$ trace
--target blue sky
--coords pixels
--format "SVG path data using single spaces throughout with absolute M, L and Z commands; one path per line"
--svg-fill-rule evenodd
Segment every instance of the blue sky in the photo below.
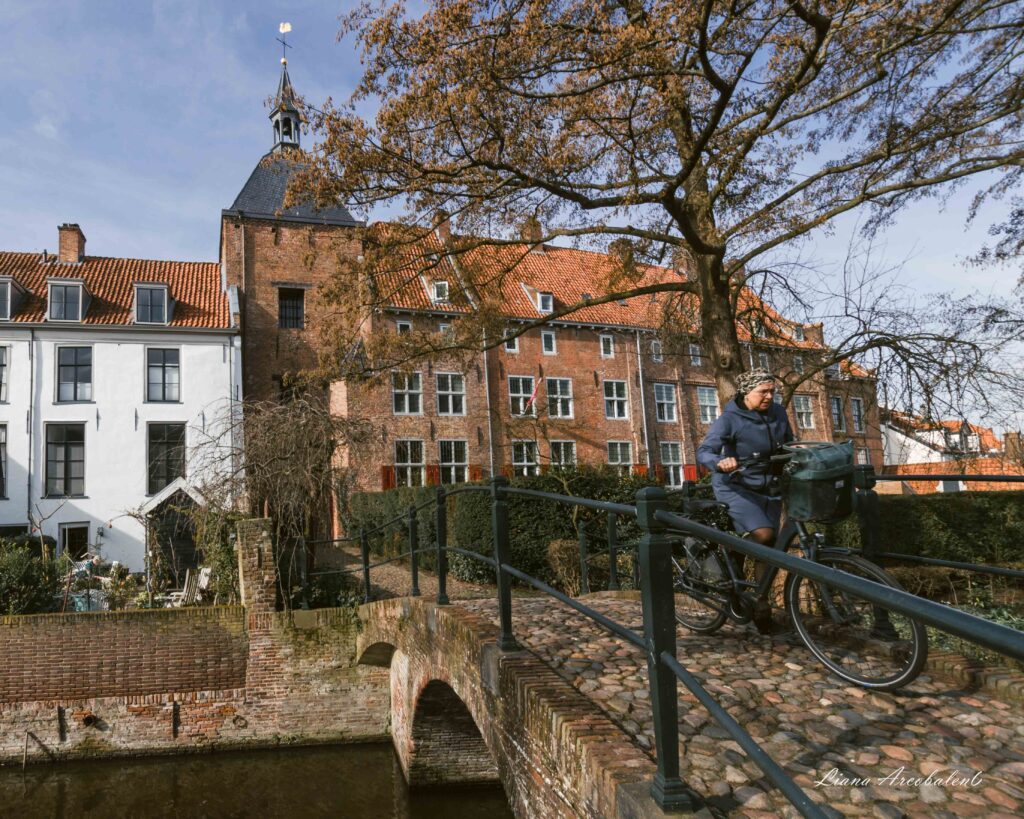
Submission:
M 264 101 L 275 91 L 279 72 L 278 23 L 284 19 L 292 23 L 289 70 L 296 89 L 314 103 L 331 94 L 337 101 L 347 99 L 360 70 L 352 41 L 337 42 L 338 16 L 350 2 L 231 3 L 193 0 L 118 2 L 111 0 L 4 0 L 6 41 L 0 52 L 0 98 L 8 101 L 6 124 L 0 131 L 3 194 L 0 198 L 0 249 L 35 251 L 56 249 L 56 226 L 63 221 L 78 221 L 87 235 L 89 254 L 194 260 L 216 260 L 220 210 L 230 204 L 272 139 Z M 1004 205 L 989 206 L 969 232 L 964 226 L 971 190 L 956 194 L 942 209 L 936 201 L 915 205 L 882 238 L 875 261 L 904 264 L 904 280 L 919 292 L 946 290 L 1008 295 L 1015 279 L 1014 270 L 965 268 L 961 261 L 985 242 L 985 227 L 1003 214 Z M 855 222 L 853 218 L 839 224 L 834 236 L 818 236 L 801 248 L 799 255 L 839 269 Z

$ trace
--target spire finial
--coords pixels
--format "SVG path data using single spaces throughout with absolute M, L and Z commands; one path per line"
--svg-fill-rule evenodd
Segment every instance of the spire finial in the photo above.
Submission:
M 281 65 L 287 66 L 286 49 L 292 47 L 286 41 L 287 32 L 288 34 L 292 29 L 290 22 L 281 22 L 279 25 L 279 32 L 283 36 L 275 39 L 282 44 L 282 52 Z

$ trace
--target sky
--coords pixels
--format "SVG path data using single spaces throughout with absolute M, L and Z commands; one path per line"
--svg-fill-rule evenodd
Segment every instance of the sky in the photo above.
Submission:
M 185 260 L 217 260 L 220 210 L 229 206 L 262 155 L 272 146 L 266 101 L 276 89 L 280 68 L 279 22 L 291 22 L 289 72 L 297 91 L 315 104 L 328 96 L 345 101 L 359 76 L 359 61 L 352 40 L 337 42 L 338 17 L 353 0 L 227 3 L 220 0 L 159 0 L 127 2 L 108 0 L 1 0 L 7 40 L 0 52 L 0 99 L 8 100 L 6 123 L 0 131 L 0 250 L 56 250 L 58 223 L 78 222 L 87 236 L 89 254 Z M 920 293 L 949 289 L 959 294 L 1010 295 L 1016 276 L 1014 269 L 965 267 L 964 260 L 985 242 L 987 226 L 1005 213 L 1005 205 L 988 206 L 969 230 L 964 224 L 973 191 L 967 188 L 943 206 L 927 201 L 904 213 L 876 246 L 875 261 L 884 265 L 903 264 L 901 279 Z M 817 235 L 799 249 L 800 257 L 838 271 L 856 228 L 856 216 L 839 223 L 833 236 Z

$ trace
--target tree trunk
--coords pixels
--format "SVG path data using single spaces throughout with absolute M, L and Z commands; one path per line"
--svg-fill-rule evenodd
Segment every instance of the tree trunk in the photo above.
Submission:
M 736 392 L 736 377 L 745 370 L 742 352 L 738 339 L 735 318 L 733 314 L 729 284 L 724 278 L 722 260 L 717 257 L 699 254 L 696 258 L 700 296 L 701 339 L 711 361 L 720 400 L 723 406 Z

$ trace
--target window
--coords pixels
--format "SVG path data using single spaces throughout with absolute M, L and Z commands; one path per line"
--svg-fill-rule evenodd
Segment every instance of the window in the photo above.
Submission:
M 466 440 L 439 440 L 440 481 L 445 484 L 449 484 L 465 482 L 467 478 L 468 462 L 468 445 Z
M 304 327 L 304 297 L 305 293 L 304 289 L 288 288 L 278 288 L 279 310 L 279 328 L 301 329 Z
M 824 372 L 827 377 L 834 378 L 839 378 L 840 374 L 840 369 L 838 364 L 833 363 L 824 368 Z
M 534 378 L 525 376 L 509 376 L 509 383 L 510 407 L 512 416 L 518 416 L 535 415 L 534 401 L 535 397 L 534 388 Z
M 660 363 L 664 361 L 662 343 L 656 340 L 651 342 L 650 348 L 651 350 L 651 357 L 654 362 Z
M 0 320 L 9 320 L 11 317 L 11 286 L 9 281 L 0 281 Z
M 151 348 L 146 350 L 147 360 L 147 377 L 146 400 L 152 402 L 180 402 L 180 351 L 176 349 L 163 349 Z
M 179 477 L 183 477 L 185 473 L 185 424 L 150 424 L 148 428 L 148 494 L 155 494 Z
M 419 440 L 395 440 L 395 471 L 396 485 L 415 487 L 424 485 L 423 441 Z
M 70 285 L 64 284 L 51 284 L 49 288 L 49 316 L 50 320 L 74 321 L 81 321 L 81 286 L 77 284 Z
M 435 302 L 447 302 L 449 299 L 449 283 L 445 280 L 437 280 L 433 282 L 433 289 L 432 300 Z
M 67 523 L 59 525 L 59 554 L 65 555 L 74 560 L 82 560 L 87 556 L 88 550 L 89 527 L 88 523 Z
M 700 346 L 696 344 L 690 344 L 688 352 L 689 352 L 691 366 L 702 366 L 702 352 Z
M 573 468 L 577 465 L 576 450 L 576 443 L 573 441 L 553 441 L 550 443 L 551 451 L 551 463 L 553 467 L 560 468 Z
M 74 496 L 83 496 L 85 492 L 84 477 L 85 444 L 84 439 L 85 424 L 48 424 L 46 428 L 46 495 L 51 497 Z
M 628 417 L 626 390 L 626 381 L 604 381 L 605 416 L 609 419 L 624 419 Z
M 792 338 L 797 341 L 804 341 L 805 337 L 804 328 L 798 325 L 794 325 L 792 329 Z
M 465 415 L 465 387 L 464 378 L 461 374 L 447 373 L 437 373 L 436 378 L 437 402 L 437 410 L 439 415 Z
M 397 415 L 416 415 L 421 414 L 422 410 L 421 398 L 422 394 L 421 374 L 418 372 L 406 374 L 400 373 L 392 373 L 393 413 Z
M 656 413 L 656 417 L 659 422 L 673 422 L 677 420 L 676 409 L 676 394 L 674 385 L 667 383 L 655 383 L 654 388 Z
M 793 371 L 801 375 L 804 371 L 803 357 L 799 355 L 793 356 L 792 363 Z
M 607 445 L 608 451 L 608 463 L 618 472 L 623 475 L 628 476 L 632 468 L 631 446 L 631 442 L 623 442 L 609 441 Z
M 412 326 L 411 322 L 405 321 L 396 321 L 396 330 L 398 334 L 409 334 L 412 330 Z
M 565 378 L 547 378 L 546 382 L 548 401 L 548 415 L 553 418 L 573 418 L 573 407 L 572 384 L 571 379 Z
M 614 336 L 603 334 L 599 336 L 600 348 L 600 358 L 614 358 Z
M 537 445 L 535 441 L 517 441 L 512 444 L 513 462 L 513 473 L 517 475 L 530 476 L 538 474 L 537 453 Z
M 438 323 L 438 331 L 441 336 L 446 340 L 450 340 L 452 337 L 452 325 L 449 323 Z
M 797 427 L 801 429 L 814 429 L 814 421 L 811 396 L 802 395 L 794 396 L 793 404 L 797 422 Z
M 675 487 L 682 486 L 683 472 L 682 473 L 681 445 L 677 442 L 662 442 L 660 446 L 661 462 L 664 469 L 665 481 L 668 486 Z
M 767 352 L 758 352 L 757 354 L 758 368 L 765 370 L 771 370 L 769 355 Z
M 506 337 L 504 343 L 504 350 L 507 352 L 518 353 L 519 349 L 519 336 L 514 336 L 510 337 Z
M 136 286 L 135 290 L 136 306 L 136 321 L 140 323 L 152 323 L 165 324 L 167 320 L 167 289 L 162 287 L 154 287 Z
M 7 401 L 8 364 L 9 348 L 4 346 L 0 346 L 0 403 Z
M 762 338 L 767 336 L 767 331 L 762 319 L 754 319 L 752 323 L 752 334 L 756 337 Z
M 537 297 L 538 309 L 540 313 L 549 313 L 553 312 L 553 294 L 549 292 L 539 292 Z
M 980 451 L 980 436 L 976 433 L 967 434 L 967 447 L 969 451 L 974 452 Z
M 859 398 L 852 398 L 850 399 L 853 422 L 853 428 L 855 432 L 864 432 L 864 423 L 863 400 Z
M 857 448 L 857 463 L 863 465 L 871 465 L 870 453 L 869 449 L 865 448 Z
M 92 353 L 92 347 L 59 347 L 58 352 L 58 387 L 57 402 L 90 401 L 92 397 L 91 385 Z
M 0 498 L 7 498 L 7 428 L 6 424 L 0 424 Z
M 556 354 L 556 342 L 555 333 L 551 331 L 544 331 L 541 333 L 542 345 L 542 350 L 545 355 L 552 355 Z
M 775 404 L 782 405 L 783 401 L 782 395 L 780 391 L 776 388 L 773 399 Z
M 841 396 L 830 396 L 829 401 L 834 432 L 844 432 L 846 427 L 845 422 L 845 417 L 842 398 Z
M 709 424 L 715 421 L 719 414 L 719 410 L 718 395 L 716 389 L 712 387 L 697 387 L 697 394 L 700 418 L 701 422 L 705 424 Z

